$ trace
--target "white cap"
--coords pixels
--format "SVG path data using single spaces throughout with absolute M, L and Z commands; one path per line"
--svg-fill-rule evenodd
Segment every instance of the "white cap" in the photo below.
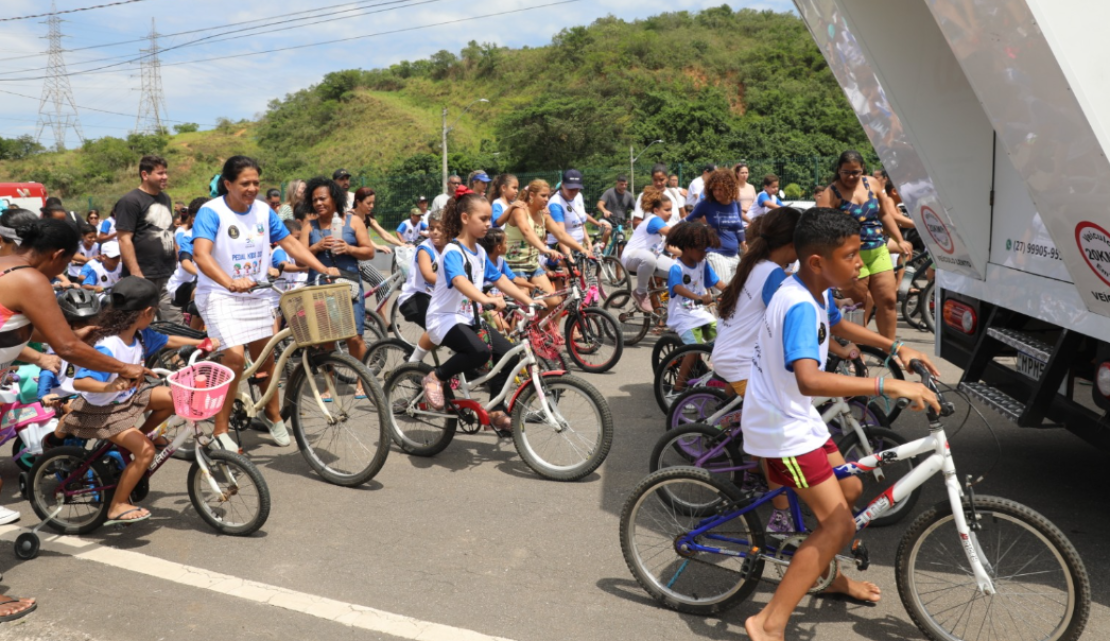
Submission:
M 118 241 L 111 241 L 104 243 L 101 247 L 102 253 L 109 258 L 115 258 L 120 256 L 120 247 Z

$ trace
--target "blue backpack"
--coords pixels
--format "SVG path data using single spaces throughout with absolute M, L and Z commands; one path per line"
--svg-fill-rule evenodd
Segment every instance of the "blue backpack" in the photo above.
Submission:
M 218 190 L 220 182 L 221 177 L 221 173 L 216 173 L 212 179 L 209 186 L 210 192 L 210 197 L 215 198 L 219 196 Z

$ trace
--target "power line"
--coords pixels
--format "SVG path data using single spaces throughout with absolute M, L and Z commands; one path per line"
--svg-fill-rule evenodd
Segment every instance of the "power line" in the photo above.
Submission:
M 323 41 L 267 50 L 224 55 L 220 56 L 163 64 L 162 67 L 176 66 L 246 57 L 328 45 L 345 42 L 414 31 L 435 27 L 519 13 L 532 10 L 580 2 L 582 0 L 562 0 L 562 1 L 543 4 L 495 13 L 481 15 L 393 30 L 344 38 Z M 114 71 L 105 71 L 106 67 L 75 72 L 70 75 L 85 74 L 90 75 L 108 73 L 114 73 Z M 0 78 L 0 82 L 34 80 L 40 78 Z M 413 5 L 425 4 L 443 0 L 424 0 Z M 172 48 L 178 48 L 185 45 L 180 45 Z M 109 65 L 115 67 L 120 65 Z
M 49 47 L 48 53 L 49 71 L 44 83 L 40 101 L 36 137 L 36 142 L 41 141 L 43 130 L 49 126 L 53 132 L 56 150 L 60 151 L 64 150 L 66 130 L 72 128 L 83 143 L 84 138 L 63 57 L 61 43 L 61 19 L 55 14 L 56 2 L 52 0 L 51 7 L 52 12 L 47 19 Z M 53 105 L 53 114 L 47 111 L 48 102 Z
M 131 114 L 120 112 L 101 109 L 82 105 L 80 108 L 85 111 L 91 111 L 118 116 L 131 117 Z M 33 96 L 25 94 L 10 91 L 5 88 L 0 88 L 0 93 L 24 98 L 37 99 Z M 190 121 L 173 120 L 166 118 L 162 118 L 162 122 L 197 124 Z M 207 123 L 198 123 L 202 126 L 207 127 L 215 127 L 215 124 Z
M 53 11 L 54 6 L 52 2 L 52 11 L 49 13 L 25 16 L 4 18 L 0 18 L 0 22 L 5 22 L 23 20 L 50 16 L 88 11 L 98 9 L 111 7 L 145 1 L 143 0 L 119 0 L 119 1 L 98 5 L 73 9 L 60 11 Z
M 143 58 L 141 70 L 141 95 L 135 129 L 137 133 L 146 130 L 152 133 L 159 133 L 163 131 L 162 117 L 166 112 L 166 105 L 162 88 L 160 71 L 159 48 L 157 40 L 159 36 L 155 27 L 155 21 L 152 17 L 151 31 L 148 37 L 151 48 L 142 50 L 147 56 Z M 143 124 L 144 118 L 146 122 L 145 128 Z

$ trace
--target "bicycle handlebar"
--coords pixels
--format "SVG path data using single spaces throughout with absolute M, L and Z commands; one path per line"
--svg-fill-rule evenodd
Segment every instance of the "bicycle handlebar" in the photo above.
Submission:
M 915 359 L 910 362 L 910 369 L 920 377 L 923 384 L 937 396 L 937 400 L 941 407 L 941 411 L 939 415 L 930 407 L 927 406 L 928 413 L 930 420 L 936 420 L 942 417 L 950 416 L 955 413 L 955 405 L 950 401 L 946 400 L 938 388 L 935 379 L 931 373 L 920 360 Z

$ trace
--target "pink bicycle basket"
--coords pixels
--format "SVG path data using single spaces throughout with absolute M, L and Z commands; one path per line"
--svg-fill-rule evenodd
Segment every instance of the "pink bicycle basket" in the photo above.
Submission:
M 195 421 L 205 420 L 217 414 L 223 406 L 234 375 L 231 369 L 216 363 L 202 362 L 174 372 L 168 378 L 170 384 L 175 413 L 186 420 Z

